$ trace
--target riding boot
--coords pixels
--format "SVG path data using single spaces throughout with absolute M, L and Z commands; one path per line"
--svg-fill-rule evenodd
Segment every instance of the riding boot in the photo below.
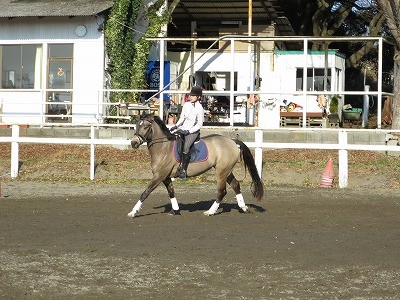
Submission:
M 179 178 L 184 179 L 187 177 L 187 170 L 190 159 L 190 155 L 185 153 L 183 153 L 182 158 L 181 168 L 179 176 Z

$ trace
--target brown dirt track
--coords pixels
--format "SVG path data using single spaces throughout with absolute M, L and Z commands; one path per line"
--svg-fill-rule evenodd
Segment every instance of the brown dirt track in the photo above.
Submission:
M 217 216 L 205 217 L 202 212 L 210 207 L 215 195 L 212 172 L 187 182 L 175 181 L 178 200 L 181 204 L 182 215 L 173 217 L 164 212 L 169 209 L 169 199 L 163 187 L 159 187 L 145 203 L 137 218 L 131 219 L 126 217 L 144 189 L 144 184 L 150 177 L 147 151 L 118 150 L 106 147 L 96 148 L 96 180 L 89 183 L 89 147 L 66 147 L 62 145 L 24 145 L 20 147 L 21 170 L 17 180 L 2 178 L 0 182 L 5 196 L 0 199 L 0 299 L 400 299 L 400 259 L 399 202 L 400 164 L 398 159 L 371 152 L 349 152 L 349 189 L 328 189 L 318 188 L 322 171 L 330 155 L 336 163 L 336 152 L 276 150 L 264 152 L 263 178 L 266 188 L 265 200 L 258 202 L 252 199 L 249 192 L 248 179 L 237 169 L 238 178 L 242 181 L 246 201 L 253 213 L 239 214 L 231 189 Z M 0 175 L 9 171 L 10 145 L 0 144 Z
M 182 215 L 173 217 L 167 214 L 169 200 L 163 188 L 158 188 L 149 198 L 137 218 L 131 219 L 125 217 L 138 198 L 143 186 L 125 186 L 102 184 L 50 183 L 7 181 L 3 183 L 3 193 L 10 196 L 0 199 L 0 299 L 398 299 L 400 295 L 400 259 L 398 253 L 400 242 L 398 189 L 331 189 L 295 187 L 267 187 L 265 200 L 258 202 L 251 199 L 248 188 L 244 186 L 245 198 L 253 213 L 243 215 L 237 211 L 233 193 L 230 191 L 217 216 L 205 217 L 202 212 L 209 208 L 214 198 L 214 187 L 209 185 L 190 186 L 177 182 L 178 199 L 182 204 Z

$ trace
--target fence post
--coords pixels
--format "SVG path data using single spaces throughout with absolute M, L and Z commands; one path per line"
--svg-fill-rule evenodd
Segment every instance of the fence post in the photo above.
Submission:
M 260 178 L 262 177 L 262 148 L 261 144 L 263 143 L 263 133 L 262 129 L 256 128 L 255 131 L 255 141 L 256 145 L 255 150 L 255 162 Z
M 95 152 L 95 147 L 94 143 L 95 135 L 94 126 L 91 126 L 91 131 L 90 135 L 91 139 L 90 150 L 90 180 L 92 181 L 94 180 L 95 172 L 95 158 L 94 160 Z
M 19 137 L 20 128 L 19 125 L 12 125 L 12 137 L 14 141 L 12 142 L 11 143 L 11 170 L 10 175 L 11 173 L 11 178 L 15 178 L 18 176 L 19 168 L 19 143 L 16 141 Z
M 348 150 L 344 149 L 347 144 L 348 141 L 347 136 L 347 131 L 342 130 L 338 130 L 338 138 L 340 147 L 339 154 L 339 187 L 342 188 L 346 188 L 348 184 Z

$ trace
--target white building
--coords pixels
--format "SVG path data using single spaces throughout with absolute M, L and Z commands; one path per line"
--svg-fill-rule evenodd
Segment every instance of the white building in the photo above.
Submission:
M 82 1 L 22 1 L 0 0 L 0 62 L 0 81 L 1 85 L 0 94 L 0 122 L 38 124 L 45 122 L 96 123 L 103 109 L 99 103 L 103 103 L 102 92 L 104 85 L 105 53 L 103 28 L 104 22 L 104 15 L 111 7 L 113 1 L 92 0 Z
M 103 123 L 105 116 L 104 112 L 105 62 L 104 23 L 114 1 L 91 0 L 23 1 L 0 0 L 0 70 L 0 122 L 36 124 L 68 122 L 74 124 Z M 232 115 L 235 123 L 246 123 L 253 125 L 255 114 L 253 98 L 248 96 L 259 91 L 261 100 L 273 98 L 278 100 L 287 99 L 307 107 L 307 111 L 316 111 L 315 98 L 302 104 L 302 96 L 290 96 L 284 94 L 299 91 L 299 78 L 304 59 L 298 53 L 287 51 L 292 44 L 279 41 L 266 40 L 249 43 L 246 39 L 234 42 L 234 58 L 231 52 L 232 47 L 230 39 L 220 39 L 209 52 L 203 53 L 217 38 L 229 35 L 247 36 L 251 30 L 251 37 L 266 37 L 293 36 L 294 32 L 289 22 L 278 9 L 273 0 L 253 0 L 252 19 L 248 19 L 249 10 L 248 1 L 236 1 L 229 6 L 226 1 L 193 1 L 181 0 L 172 17 L 173 21 L 168 29 L 168 37 L 210 38 L 193 42 L 167 42 L 166 60 L 177 63 L 179 74 L 195 62 L 192 68 L 177 80 L 177 90 L 188 90 L 193 83 L 203 86 L 215 100 L 227 99 L 232 86 L 236 93 L 234 102 L 217 107 L 220 122 L 229 122 Z M 344 60 L 335 53 L 329 52 L 329 64 L 332 88 L 340 90 L 344 80 Z M 320 72 L 324 65 L 324 55 L 314 54 L 309 55 L 307 65 L 313 90 L 320 91 Z M 137 26 L 147 23 L 141 18 Z M 212 96 L 212 90 L 221 94 Z M 232 67 L 234 76 L 233 83 L 231 77 Z M 278 122 L 272 124 L 265 125 L 275 127 Z
M 168 37 L 177 38 L 183 36 L 190 37 L 195 40 L 187 41 L 176 40 L 168 42 L 167 60 L 178 62 L 180 72 L 187 70 L 180 78 L 178 83 L 180 90 L 188 90 L 192 84 L 203 86 L 210 100 L 207 104 L 211 117 L 215 111 L 214 123 L 233 123 L 239 123 L 256 124 L 263 127 L 275 128 L 280 126 L 279 110 L 283 100 L 295 103 L 307 111 L 322 117 L 322 110 L 316 102 L 317 94 L 325 89 L 320 83 L 324 80 L 324 69 L 327 69 L 327 76 L 329 83 L 325 88 L 329 91 L 343 90 L 344 82 L 344 57 L 334 51 L 329 51 L 327 61 L 324 53 L 309 52 L 307 56 L 307 91 L 315 91 L 315 95 L 304 96 L 299 94 L 302 87 L 302 73 L 305 64 L 301 41 L 290 42 L 284 37 L 294 37 L 295 34 L 290 24 L 274 1 L 252 1 L 252 8 L 247 5 L 251 2 L 238 0 L 227 5 L 226 1 L 184 1 L 177 7 L 173 17 L 173 25 L 168 28 Z M 234 103 L 226 101 L 232 88 L 235 93 Z M 254 105 L 257 100 L 263 101 L 258 106 Z M 253 122 L 259 112 L 257 123 Z M 217 38 L 221 39 L 213 45 Z M 232 45 L 232 37 L 235 41 Z M 230 49 L 234 49 L 234 55 Z

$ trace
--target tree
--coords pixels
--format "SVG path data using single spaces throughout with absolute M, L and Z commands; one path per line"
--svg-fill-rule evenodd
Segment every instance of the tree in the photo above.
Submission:
M 107 70 L 111 78 L 111 89 L 143 89 L 147 88 L 145 73 L 148 61 L 147 57 L 153 44 L 146 38 L 158 36 L 162 31 L 163 26 L 169 22 L 173 11 L 180 0 L 174 0 L 167 11 L 164 6 L 166 0 L 157 0 L 145 5 L 145 0 L 114 0 L 112 9 L 106 25 L 105 35 L 107 52 L 110 62 Z M 114 93 L 111 97 L 112 102 L 136 102 L 140 99 L 140 94 Z M 139 18 L 144 18 L 148 21 L 148 25 L 144 32 L 134 29 Z
M 294 29 L 299 35 L 323 37 L 338 36 L 388 36 L 388 31 L 385 22 L 385 16 L 382 11 L 378 9 L 376 3 L 372 0 L 281 0 L 280 4 L 291 23 Z M 374 42 L 357 41 L 341 43 L 337 42 L 328 43 L 326 42 L 312 44 L 312 50 L 325 50 L 329 47 L 338 49 L 346 55 L 346 90 L 362 90 L 364 87 L 363 79 L 365 73 L 367 77 L 367 84 L 374 89 L 377 85 L 377 74 L 378 64 L 376 59 L 377 55 L 377 48 Z M 386 91 L 392 91 L 391 75 L 393 71 L 393 64 L 391 60 L 391 56 L 392 47 L 384 47 L 383 66 L 384 83 L 383 88 Z M 346 101 L 355 105 L 359 105 L 360 97 L 350 95 L 346 97 Z
M 287 0 L 279 2 L 298 35 L 303 36 L 325 37 L 354 35 L 355 36 L 368 35 L 375 36 L 381 31 L 384 20 L 383 14 L 368 0 L 363 1 L 357 0 L 342 0 L 338 1 L 330 0 Z M 373 43 L 363 43 L 357 50 L 353 49 L 351 53 L 346 60 L 346 67 L 355 67 L 359 61 L 374 48 Z M 325 50 L 329 45 L 328 41 L 323 43 L 312 43 L 312 50 Z
M 131 89 L 143 89 L 147 88 L 147 84 L 145 76 L 145 73 L 148 62 L 147 57 L 150 51 L 153 42 L 147 40 L 148 37 L 155 37 L 164 34 L 163 27 L 169 23 L 171 19 L 172 13 L 180 0 L 174 0 L 167 10 L 164 6 L 166 0 L 159 0 L 149 7 L 146 17 L 148 18 L 149 22 L 146 32 L 142 35 L 137 43 L 136 42 L 134 48 L 135 55 L 133 59 L 131 74 Z
M 111 78 L 111 89 L 127 89 L 131 86 L 130 81 L 133 59 L 135 55 L 134 48 L 134 38 L 137 33 L 130 28 L 134 27 L 141 7 L 143 6 L 143 0 L 115 0 L 108 20 L 107 20 L 105 32 L 106 48 L 110 63 L 109 62 L 107 70 Z M 111 95 L 111 102 L 124 102 L 127 98 L 127 94 L 123 93 L 115 93 Z M 111 111 L 116 108 L 110 107 Z
M 377 0 L 381 13 L 383 13 L 386 19 L 387 25 L 392 36 L 395 47 L 394 61 L 399 71 L 400 65 L 400 8 L 400 4 L 398 0 Z M 399 92 L 400 86 L 400 72 L 396 72 L 394 80 L 394 89 L 393 110 L 392 125 L 392 129 L 400 129 L 400 96 Z

